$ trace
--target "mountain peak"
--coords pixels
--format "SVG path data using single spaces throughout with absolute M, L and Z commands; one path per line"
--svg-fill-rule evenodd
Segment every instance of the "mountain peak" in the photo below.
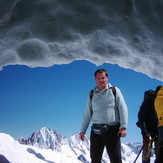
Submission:
M 25 139 L 27 138 L 21 138 L 18 140 L 20 144 L 30 145 L 45 149 L 53 149 L 51 150 L 55 149 L 59 150 L 60 142 L 61 144 L 62 137 L 58 132 L 54 131 L 51 129 L 49 129 L 45 127 L 42 128 L 38 131 L 33 132 L 33 133 L 30 138 Z

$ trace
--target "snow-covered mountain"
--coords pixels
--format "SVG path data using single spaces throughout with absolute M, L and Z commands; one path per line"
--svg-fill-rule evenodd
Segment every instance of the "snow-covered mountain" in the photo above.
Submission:
M 78 134 L 74 134 L 70 137 L 69 138 L 63 137 L 57 131 L 53 131 L 50 129 L 46 129 L 48 128 L 44 127 L 40 130 L 34 132 L 30 138 L 25 138 L 21 137 L 18 141 L 13 139 L 10 135 L 4 133 L 0 133 L 0 163 L 7 163 L 7 161 L 1 161 L 2 159 L 5 160 L 5 158 L 10 162 L 13 163 L 69 163 L 90 163 L 89 148 L 90 143 L 89 138 L 90 137 L 86 136 L 84 142 L 80 141 L 79 136 Z M 137 155 L 140 150 L 142 145 L 139 143 L 130 143 L 126 144 L 122 143 L 122 153 L 123 163 L 133 163 Z M 109 159 L 107 154 L 106 151 L 104 151 L 102 163 L 109 163 Z M 141 155 L 140 155 L 137 161 L 137 163 L 141 163 Z M 154 157 L 152 157 L 153 161 Z

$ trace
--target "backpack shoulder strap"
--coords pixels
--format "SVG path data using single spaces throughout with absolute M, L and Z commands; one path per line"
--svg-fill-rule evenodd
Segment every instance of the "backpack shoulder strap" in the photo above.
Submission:
M 114 85 L 112 88 L 111 88 L 114 96 L 116 99 L 116 90 Z
M 92 101 L 93 95 L 94 94 L 94 90 L 92 89 L 90 92 L 89 96 L 90 100 L 91 101 Z

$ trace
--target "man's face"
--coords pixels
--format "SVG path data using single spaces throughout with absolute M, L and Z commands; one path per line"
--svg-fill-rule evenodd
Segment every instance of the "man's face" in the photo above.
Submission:
M 103 73 L 97 73 L 95 78 L 96 82 L 97 85 L 99 89 L 105 89 L 107 86 L 108 82 L 108 78 L 105 73 L 106 72 L 101 72 Z

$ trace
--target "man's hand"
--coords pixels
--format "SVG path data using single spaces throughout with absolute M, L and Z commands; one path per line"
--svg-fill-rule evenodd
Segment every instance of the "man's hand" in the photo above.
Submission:
M 149 139 L 150 136 L 151 138 L 151 135 L 149 131 L 145 130 L 145 136 Z
M 118 133 L 119 136 L 121 137 L 125 137 L 127 134 L 126 128 L 121 128 Z
M 85 134 L 86 133 L 82 132 L 79 134 L 80 140 L 84 141 L 84 138 Z

